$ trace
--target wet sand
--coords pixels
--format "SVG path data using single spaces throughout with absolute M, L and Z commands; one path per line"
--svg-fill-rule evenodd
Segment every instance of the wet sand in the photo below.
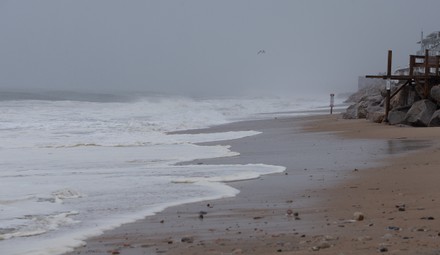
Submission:
M 159 214 L 134 223 L 124 225 L 95 238 L 89 239 L 84 247 L 78 248 L 70 254 L 314 254 L 369 254 L 383 252 L 401 254 L 440 254 L 440 205 L 439 172 L 440 159 L 439 140 L 440 128 L 411 128 L 395 127 L 372 123 L 362 120 L 342 120 L 338 115 L 295 118 L 288 118 L 240 122 L 192 132 L 215 132 L 237 130 L 255 130 L 264 132 L 259 135 L 236 140 L 204 144 L 231 144 L 231 150 L 240 152 L 240 156 L 188 162 L 184 164 L 237 164 L 260 163 L 286 166 L 286 173 L 263 176 L 259 179 L 228 183 L 242 192 L 236 197 L 190 204 L 169 208 Z M 363 220 L 354 220 L 356 211 L 358 219 Z

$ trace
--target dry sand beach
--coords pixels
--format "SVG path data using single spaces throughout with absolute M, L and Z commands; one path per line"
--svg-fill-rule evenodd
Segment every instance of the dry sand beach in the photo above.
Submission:
M 255 180 L 228 183 L 242 192 L 236 197 L 185 205 L 169 208 L 156 215 L 134 223 L 124 225 L 100 236 L 87 240 L 87 244 L 68 254 L 331 254 L 373 254 L 378 253 L 401 254 L 440 254 L 440 149 L 438 128 L 410 128 L 371 123 L 364 120 L 343 120 L 337 115 L 296 118 L 288 118 L 240 122 L 192 132 L 213 132 L 233 130 L 255 130 L 264 132 L 259 135 L 220 143 L 231 145 L 231 150 L 240 152 L 241 156 L 189 162 L 184 164 L 237 164 L 260 163 L 286 166 L 286 173 L 263 176 Z

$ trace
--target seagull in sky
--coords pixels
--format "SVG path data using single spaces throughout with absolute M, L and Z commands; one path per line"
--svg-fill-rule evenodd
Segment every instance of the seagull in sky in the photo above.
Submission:
M 257 53 L 257 55 L 266 53 L 265 50 L 259 50 Z

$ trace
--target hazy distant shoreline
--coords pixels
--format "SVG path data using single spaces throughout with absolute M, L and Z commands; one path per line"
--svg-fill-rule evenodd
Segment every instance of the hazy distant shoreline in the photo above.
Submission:
M 78 91 L 49 90 L 31 90 L 27 91 L 21 90 L 10 90 L 2 89 L 0 92 L 0 101 L 30 100 L 64 101 L 72 101 L 95 102 L 126 102 L 133 101 L 142 97 L 151 96 L 157 97 L 162 95 L 164 96 L 167 94 L 163 94 L 155 92 L 126 92 L 122 93 L 112 92 L 100 92 Z

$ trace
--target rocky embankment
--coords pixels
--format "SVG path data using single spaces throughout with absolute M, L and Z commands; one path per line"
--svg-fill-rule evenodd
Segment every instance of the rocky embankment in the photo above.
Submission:
M 421 99 L 415 87 L 411 86 L 407 86 L 402 89 L 391 99 L 390 106 L 390 111 L 388 117 L 389 124 L 394 125 L 407 125 L 417 127 L 440 126 L 440 85 L 432 87 L 429 99 Z M 356 119 L 365 118 L 378 123 L 384 122 L 385 116 L 385 107 L 386 89 L 382 82 L 377 83 L 361 89 L 349 97 L 346 102 L 351 104 L 343 114 L 343 118 L 350 119 Z M 401 84 L 397 83 L 392 85 L 391 90 L 391 94 L 398 89 Z

